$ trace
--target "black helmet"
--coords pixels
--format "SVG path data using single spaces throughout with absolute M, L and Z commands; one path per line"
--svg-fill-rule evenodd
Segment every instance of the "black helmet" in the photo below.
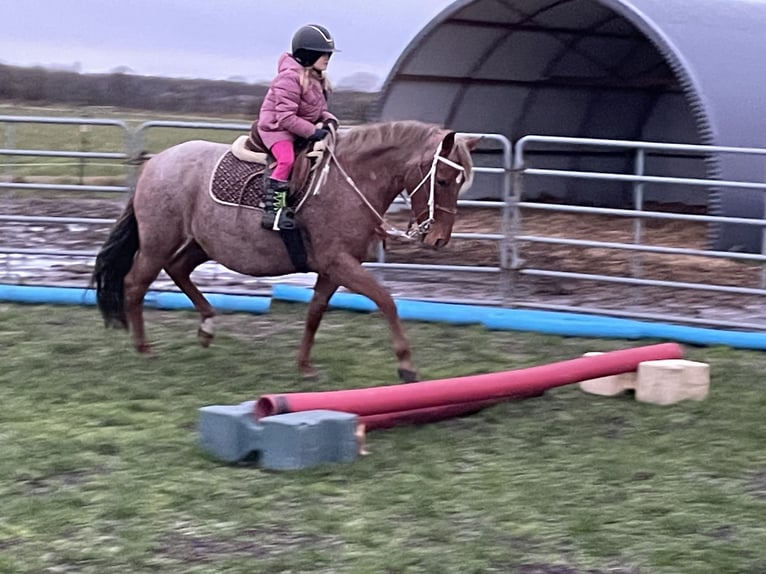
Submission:
M 292 41 L 292 53 L 294 54 L 299 50 L 306 50 L 314 52 L 327 53 L 337 52 L 334 41 L 327 29 L 319 25 L 306 25 L 299 29 L 294 35 Z

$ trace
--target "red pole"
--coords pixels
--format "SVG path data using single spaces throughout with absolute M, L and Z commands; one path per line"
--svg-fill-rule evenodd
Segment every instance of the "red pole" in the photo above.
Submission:
M 542 394 L 545 390 L 590 379 L 635 371 L 643 361 L 683 358 L 682 348 L 676 343 L 659 344 L 615 351 L 518 370 L 396 385 L 335 391 L 293 393 L 263 396 L 256 402 L 255 413 L 257 418 L 284 413 L 318 409 L 334 410 L 358 414 L 362 418 L 383 415 L 408 418 L 407 411 L 414 419 L 407 422 L 425 422 L 417 417 L 416 410 L 426 417 L 429 413 L 442 419 L 447 416 L 438 416 L 438 412 L 455 412 L 463 414 L 484 408 L 478 403 L 491 403 L 513 398 L 522 398 Z M 374 426 L 385 419 L 368 418 Z

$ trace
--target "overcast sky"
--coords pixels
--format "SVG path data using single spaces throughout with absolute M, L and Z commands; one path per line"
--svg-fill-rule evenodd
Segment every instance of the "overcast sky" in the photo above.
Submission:
M 0 36 L 0 62 L 14 65 L 73 66 L 81 72 L 109 72 L 123 65 L 136 74 L 219 79 L 242 77 L 249 81 L 268 81 L 274 76 L 278 54 L 289 50 L 292 33 L 307 22 L 325 25 L 332 33 L 341 52 L 333 57 L 328 71 L 334 83 L 357 72 L 371 73 L 383 80 L 399 56 L 418 32 L 453 1 L 449 0 L 33 0 L 0 0 L 0 20 L 3 30 Z

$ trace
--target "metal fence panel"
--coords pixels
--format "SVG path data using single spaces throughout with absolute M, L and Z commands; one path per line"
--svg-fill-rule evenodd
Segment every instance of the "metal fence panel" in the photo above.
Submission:
M 647 319 L 661 319 L 689 323 L 766 329 L 766 317 L 756 313 L 752 320 L 728 319 L 709 314 L 659 312 L 650 304 L 633 304 L 652 289 L 716 295 L 747 301 L 747 305 L 760 305 L 766 292 L 766 248 L 759 255 L 719 251 L 696 245 L 655 245 L 646 238 L 653 224 L 676 221 L 693 225 L 727 222 L 766 228 L 765 219 L 723 218 L 697 213 L 648 209 L 644 198 L 646 187 L 659 184 L 705 188 L 710 186 L 765 191 L 765 183 L 748 181 L 711 181 L 693 177 L 654 176 L 646 172 L 646 157 L 679 154 L 741 154 L 766 157 L 766 149 L 719 147 L 663 143 L 526 136 L 514 146 L 501 134 L 461 134 L 484 137 L 484 143 L 500 151 L 501 165 L 476 165 L 474 170 L 502 192 L 502 201 L 459 200 L 460 209 L 487 208 L 499 211 L 500 229 L 454 234 L 455 239 L 488 242 L 498 245 L 498 260 L 493 264 L 474 265 L 387 263 L 385 251 L 380 248 L 376 261 L 365 264 L 389 285 L 402 275 L 411 273 L 437 283 L 457 274 L 464 279 L 470 291 L 460 301 L 472 301 L 473 286 L 481 285 L 484 291 L 474 299 L 486 298 L 487 289 L 493 292 L 492 302 L 508 306 L 587 312 Z M 146 151 L 148 134 L 167 129 L 200 129 L 242 133 L 249 131 L 249 124 L 200 122 L 152 121 L 131 129 L 123 121 L 86 118 L 55 118 L 0 116 L 0 125 L 47 123 L 116 126 L 124 132 L 124 151 L 33 150 L 13 147 L 13 137 L 6 137 L 0 156 L 72 158 L 79 160 L 112 160 L 126 163 L 126 186 L 110 186 L 0 181 L 0 188 L 13 189 L 129 193 L 138 169 L 134 161 Z M 560 180 L 624 181 L 632 186 L 632 208 L 595 207 L 568 202 L 528 201 L 523 192 L 528 178 L 553 178 Z M 646 273 L 649 257 L 673 257 L 707 261 L 702 266 L 723 262 L 758 273 L 754 284 L 735 285 L 673 277 L 654 278 Z M 634 173 L 620 173 L 542 168 L 535 164 L 538 150 L 552 148 L 563 154 L 568 150 L 626 150 L 634 155 Z M 526 227 L 526 219 L 535 212 L 580 217 L 601 217 L 606 234 L 621 222 L 629 221 L 630 233 L 619 241 L 609 237 L 576 237 L 567 228 L 548 227 L 532 234 Z M 619 291 L 616 305 L 595 295 L 589 298 L 530 296 L 529 285 L 564 281 L 601 285 Z M 49 257 L 80 258 L 90 265 L 99 246 L 74 250 L 0 245 L 0 270 L 10 265 L 11 258 L 25 257 L 47 262 Z M 598 251 L 605 261 L 610 253 L 618 253 L 628 264 L 613 270 L 596 257 L 593 267 L 574 271 L 549 257 L 548 266 L 540 253 L 549 254 L 557 249 Z M 105 225 L 113 220 L 104 218 L 55 217 L 1 213 L 0 221 L 22 225 L 46 224 Z M 313 282 L 311 274 L 267 280 Z M 213 277 L 224 271 L 213 263 L 204 266 Z M 242 277 L 242 292 L 252 292 L 246 278 Z

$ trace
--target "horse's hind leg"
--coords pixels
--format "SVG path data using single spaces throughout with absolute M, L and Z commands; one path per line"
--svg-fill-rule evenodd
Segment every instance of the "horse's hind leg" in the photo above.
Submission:
M 298 368 L 305 378 L 316 378 L 318 374 L 311 361 L 310 356 L 316 334 L 331 297 L 338 288 L 338 284 L 330 280 L 327 276 L 320 274 L 314 287 L 314 294 L 309 304 L 303 335 L 297 357 Z
M 125 309 L 128 326 L 132 332 L 135 347 L 138 352 L 150 353 L 150 345 L 146 342 L 143 315 L 143 299 L 151 284 L 157 277 L 163 266 L 164 261 L 160 260 L 157 256 L 150 256 L 139 249 L 132 266 L 124 281 L 125 295 Z
M 170 263 L 165 266 L 165 270 L 174 282 L 189 298 L 201 316 L 201 321 L 198 333 L 200 344 L 204 347 L 208 347 L 214 336 L 213 321 L 215 311 L 208 301 L 191 280 L 190 275 L 195 268 L 210 259 L 206 252 L 193 240 L 189 240 L 175 253 Z

